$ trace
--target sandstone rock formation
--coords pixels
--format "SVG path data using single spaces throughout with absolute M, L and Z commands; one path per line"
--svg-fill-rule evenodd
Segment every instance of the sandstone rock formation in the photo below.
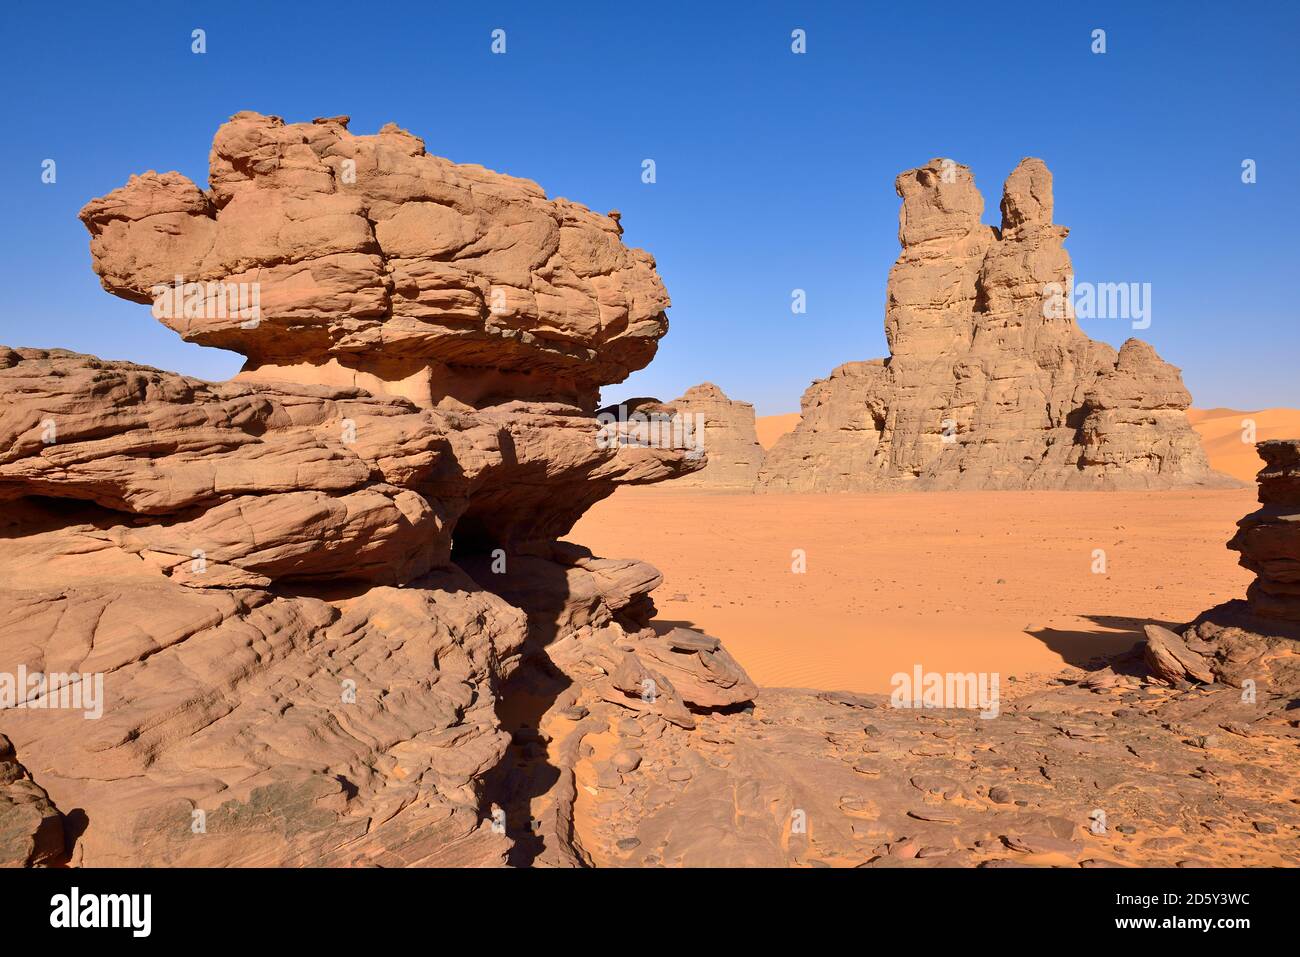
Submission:
M 1257 448 L 1266 465 L 1258 474 L 1260 509 L 1242 518 L 1228 547 L 1241 553 L 1240 564 L 1257 574 L 1244 600 L 1232 600 L 1208 610 L 1180 634 L 1158 626 L 1147 626 L 1143 653 L 1147 665 L 1158 678 L 1175 685 L 1193 682 L 1205 684 L 1224 683 L 1240 689 L 1250 683 L 1252 695 L 1265 683 L 1275 693 L 1300 690 L 1300 667 L 1295 650 L 1300 647 L 1300 533 L 1295 527 L 1300 510 L 1300 439 L 1259 442 Z
M 764 451 L 757 438 L 753 405 L 729 399 L 721 389 L 712 383 L 706 382 L 688 389 L 683 395 L 669 403 L 679 416 L 703 418 L 702 445 L 708 457 L 708 464 L 702 469 L 674 481 L 673 487 L 694 487 L 749 490 L 753 488 L 763 461 Z
M 536 183 L 426 154 L 423 141 L 390 123 L 373 136 L 353 136 L 345 116 L 288 125 L 278 118 L 244 111 L 218 129 L 210 156 L 210 187 L 206 192 L 178 173 L 145 173 L 82 209 L 81 218 L 91 232 L 93 265 L 107 291 L 154 307 L 155 315 L 189 341 L 231 349 L 250 357 L 244 371 L 261 379 L 348 385 L 405 396 L 426 407 L 448 397 L 473 405 L 513 398 L 565 397 L 588 406 L 600 384 L 618 382 L 651 359 L 665 328 L 668 299 L 650 254 L 623 246 L 618 214 L 600 215 L 565 199 L 549 200 Z
M 557 541 L 588 506 L 624 483 L 658 482 L 703 466 L 704 457 L 663 444 L 598 440 L 596 390 L 648 362 L 664 329 L 667 300 L 649 254 L 622 246 L 618 220 L 545 195 L 536 184 L 425 155 L 419 140 L 390 126 L 374 137 L 352 137 L 343 118 L 298 125 L 244 112 L 217 132 L 207 192 L 175 173 L 143 175 L 84 209 L 95 267 L 110 292 L 155 305 L 155 315 L 192 341 L 241 350 L 250 360 L 237 380 L 220 384 L 60 350 L 0 348 L 0 500 L 6 504 L 0 541 L 0 730 L 0 863 L 115 865 L 456 865 L 506 863 L 536 833 L 507 758 L 523 732 L 504 718 L 518 709 L 509 682 L 528 680 L 542 643 L 563 643 L 575 662 L 590 662 L 593 691 L 689 728 L 700 712 L 744 701 L 755 692 L 742 670 L 706 635 L 658 636 L 649 625 L 658 573 L 641 562 L 602 560 Z M 247 282 L 257 284 L 255 315 L 232 308 Z
M 1252 612 L 1262 617 L 1300 622 L 1300 440 L 1258 442 L 1257 449 L 1267 465 L 1258 473 L 1260 509 L 1239 521 L 1239 531 L 1228 545 L 1241 553 L 1240 564 L 1258 575 L 1248 590 L 1247 600 Z
M 1040 159 L 1023 159 L 1004 185 L 1001 228 L 981 224 L 984 205 L 968 168 L 939 159 L 899 175 L 901 254 L 890 272 L 885 322 L 890 358 L 842 365 L 804 392 L 800 425 L 770 449 L 758 481 L 764 491 L 821 491 L 933 489 L 1106 489 L 1236 485 L 1235 481 L 1211 471 L 1184 413 L 1191 401 L 1178 372 L 1143 342 L 1131 338 L 1119 352 L 1086 336 L 1077 325 L 1066 290 L 1072 268 L 1062 244 L 1068 229 L 1053 223 L 1052 177 Z
M 17 760 L 11 743 L 4 735 L 0 735 L 0 867 L 20 867 L 53 863 L 62 857 L 64 849 L 64 829 L 62 817 L 50 802 L 45 791 L 33 782 L 27 772 Z

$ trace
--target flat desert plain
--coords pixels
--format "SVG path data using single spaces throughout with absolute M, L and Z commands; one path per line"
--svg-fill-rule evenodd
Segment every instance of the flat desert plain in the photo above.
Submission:
M 1143 622 L 1185 623 L 1213 604 L 1243 595 L 1251 578 L 1225 546 L 1237 519 L 1254 508 L 1254 490 L 1118 493 L 1004 492 L 805 495 L 754 495 L 627 487 L 589 511 L 568 537 L 607 557 L 638 556 L 659 567 L 666 581 L 654 594 L 662 624 L 689 624 L 719 638 L 759 685 L 876 692 L 889 691 L 891 676 L 920 664 L 927 671 L 992 671 L 1006 677 L 1048 672 L 1127 649 L 1139 640 Z M 795 549 L 804 550 L 807 571 L 793 572 Z
M 588 512 L 568 537 L 607 557 L 640 556 L 662 570 L 666 581 L 654 594 L 662 626 L 685 623 L 719 637 L 759 685 L 888 692 L 892 675 L 920 664 L 927 671 L 987 671 L 1009 677 L 1048 673 L 1133 647 L 1145 622 L 1186 623 L 1216 603 L 1242 596 L 1251 578 L 1225 546 L 1239 518 L 1256 508 L 1255 490 L 1092 493 L 1045 492 L 777 495 L 678 490 L 665 486 L 623 489 Z M 1285 408 L 1253 412 L 1216 408 L 1189 413 L 1214 467 L 1249 482 L 1263 462 L 1242 438 L 1243 420 L 1254 419 L 1258 439 L 1300 436 L 1300 411 Z M 757 434 L 766 447 L 796 424 L 798 415 L 759 417 Z M 803 550 L 806 571 L 795 572 L 796 550 Z

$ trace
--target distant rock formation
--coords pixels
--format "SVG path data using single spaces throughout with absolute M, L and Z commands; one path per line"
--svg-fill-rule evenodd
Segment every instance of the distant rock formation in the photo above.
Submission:
M 668 404 L 682 417 L 703 417 L 703 447 L 709 462 L 704 468 L 673 481 L 672 487 L 734 489 L 753 490 L 764 458 L 764 451 L 757 438 L 753 405 L 729 399 L 721 389 L 712 383 L 706 382 L 691 388 Z
M 649 254 L 623 246 L 618 220 L 545 195 L 537 184 L 426 155 L 421 141 L 391 125 L 375 136 L 351 136 L 344 117 L 299 124 L 243 112 L 216 133 L 207 192 L 177 173 L 146 173 L 83 209 L 95 268 L 109 292 L 154 306 L 155 316 L 191 341 L 240 350 L 249 361 L 237 379 L 222 384 L 62 350 L 0 348 L 0 865 L 469 865 L 583 860 L 563 793 L 531 806 L 556 780 L 534 787 L 531 754 L 545 700 L 518 689 L 545 686 L 547 645 L 572 673 L 562 708 L 613 700 L 620 709 L 689 730 L 712 709 L 742 706 L 756 689 L 716 640 L 682 628 L 662 636 L 650 627 L 659 572 L 641 561 L 603 559 L 559 540 L 588 507 L 622 485 L 661 481 L 702 467 L 703 455 L 596 424 L 597 389 L 648 363 L 666 327 L 667 298 Z
M 1064 292 L 1073 268 L 1062 244 L 1068 229 L 1053 223 L 1052 177 L 1040 159 L 1023 159 L 1004 185 L 1001 229 L 982 225 L 983 200 L 967 167 L 939 159 L 899 175 L 901 254 L 890 272 L 885 322 L 890 358 L 844 364 L 804 392 L 800 425 L 770 449 L 757 484 L 762 491 L 807 491 L 985 489 L 1137 489 L 1240 484 L 1210 469 L 1198 438 L 1185 418 L 1190 399 L 1177 369 L 1161 360 L 1149 345 L 1131 338 L 1119 352 L 1086 336 L 1077 325 L 1068 296 L 1051 297 L 1054 283 Z

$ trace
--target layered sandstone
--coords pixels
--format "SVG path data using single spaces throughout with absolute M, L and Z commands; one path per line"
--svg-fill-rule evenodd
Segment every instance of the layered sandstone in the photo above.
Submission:
M 1239 530 L 1228 546 L 1240 552 L 1240 564 L 1257 575 L 1247 594 L 1248 605 L 1256 615 L 1300 623 L 1300 440 L 1263 441 L 1255 446 L 1266 464 L 1258 474 L 1260 508 L 1238 522 Z
M 189 341 L 231 349 L 249 357 L 244 373 L 262 380 L 291 379 L 402 394 L 427 407 L 449 396 L 470 405 L 560 395 L 591 406 L 599 384 L 618 382 L 650 360 L 666 327 L 667 296 L 649 253 L 622 245 L 618 212 L 602 215 L 564 199 L 548 199 L 537 183 L 427 154 L 421 139 L 389 123 L 375 135 L 353 136 L 345 116 L 288 124 L 278 118 L 244 111 L 218 129 L 210 156 L 210 187 L 205 191 L 180 174 L 147 172 L 84 207 L 80 216 L 92 234 L 92 263 L 106 291 L 133 301 L 154 304 L 156 316 Z
M 1247 589 L 1246 600 L 1232 600 L 1208 610 L 1180 634 L 1162 626 L 1147 625 L 1143 657 L 1154 676 L 1174 685 L 1223 683 L 1248 690 L 1252 700 L 1265 685 L 1272 694 L 1293 693 L 1300 685 L 1300 664 L 1296 664 L 1296 650 L 1300 645 L 1300 504 L 1300 439 L 1262 441 L 1255 447 L 1266 464 L 1257 475 L 1260 508 L 1241 519 L 1228 547 L 1240 553 L 1239 563 L 1257 576 Z
M 1065 291 L 1073 268 L 1062 244 L 1069 230 L 1053 223 L 1052 177 L 1040 159 L 1024 159 L 1005 183 L 1000 229 L 981 224 L 984 204 L 968 168 L 939 159 L 899 175 L 901 253 L 890 272 L 885 322 L 890 358 L 842 365 L 804 392 L 799 426 L 770 449 L 757 483 L 765 491 L 822 491 L 932 489 L 1104 489 L 1234 485 L 1233 480 L 1211 471 L 1185 412 L 1191 402 L 1177 369 L 1161 360 L 1149 345 L 1132 338 L 1118 351 L 1083 334 Z
M 241 113 L 217 132 L 206 192 L 175 173 L 143 175 L 84 209 L 95 267 L 108 291 L 156 306 L 154 314 L 191 341 L 237 349 L 249 357 L 244 374 L 222 384 L 60 350 L 0 348 L 0 499 L 5 505 L 0 551 L 0 676 L 8 679 L 0 726 L 0 863 L 113 865 L 477 865 L 517 861 L 537 832 L 510 756 L 522 746 L 511 687 L 534 680 L 540 646 L 560 642 L 599 695 L 691 728 L 700 713 L 746 700 L 755 689 L 716 641 L 695 633 L 661 636 L 649 627 L 658 572 L 641 562 L 604 560 L 557 541 L 585 509 L 623 484 L 662 481 L 704 465 L 692 449 L 605 437 L 594 415 L 596 390 L 648 362 L 665 327 L 666 297 L 649 254 L 622 246 L 617 218 L 547 197 L 536 184 L 426 155 L 419 140 L 394 128 L 354 138 L 341 118 L 302 125 Z M 259 313 L 230 312 L 208 297 L 257 282 Z
M 753 489 L 765 455 L 757 437 L 754 410 L 752 404 L 729 399 L 717 385 L 706 382 L 689 389 L 670 404 L 677 414 L 702 423 L 701 444 L 708 457 L 708 465 L 674 482 L 674 487 L 734 489 Z

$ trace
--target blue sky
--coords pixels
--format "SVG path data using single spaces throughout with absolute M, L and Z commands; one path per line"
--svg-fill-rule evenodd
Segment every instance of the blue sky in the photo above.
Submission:
M 1023 155 L 1042 156 L 1056 175 L 1057 221 L 1066 225 L 1078 280 L 1152 283 L 1153 325 L 1141 335 L 1183 371 L 1198 406 L 1299 406 L 1300 309 L 1294 291 L 1300 216 L 1299 3 L 675 3 L 311 3 L 225 3 L 8 3 L 0 17 L 7 110 L 0 136 L 5 300 L 0 343 L 74 349 L 219 379 L 238 371 L 239 356 L 183 343 L 141 307 L 104 294 L 89 266 L 88 237 L 75 215 L 80 206 L 146 169 L 178 170 L 205 186 L 211 134 L 232 113 L 249 108 L 298 121 L 346 112 L 356 133 L 371 133 L 390 120 L 423 137 L 430 152 L 535 179 L 551 194 L 622 212 L 627 241 L 653 252 L 674 302 L 670 330 L 652 366 L 605 394 L 671 397 L 707 378 L 766 414 L 795 411 L 805 386 L 844 361 L 887 355 L 882 326 L 887 271 L 898 253 L 895 174 L 940 155 L 971 165 L 994 223 L 1003 179 Z M 1093 320 L 1084 330 L 1117 345 L 1132 332 L 1122 320 Z M 507 30 L 507 55 L 490 54 L 490 32 Z M 808 53 L 789 52 L 793 28 L 807 30 Z M 192 29 L 207 30 L 208 53 L 190 53 Z M 807 315 L 789 311 L 794 288 L 807 290 Z M 1094 28 L 1107 30 L 1107 53 L 1089 51 Z M 41 162 L 56 159 L 57 183 L 41 184 Z M 1257 162 L 1258 183 L 1241 183 L 1241 161 Z M 640 182 L 644 158 L 657 162 L 657 183 Z

